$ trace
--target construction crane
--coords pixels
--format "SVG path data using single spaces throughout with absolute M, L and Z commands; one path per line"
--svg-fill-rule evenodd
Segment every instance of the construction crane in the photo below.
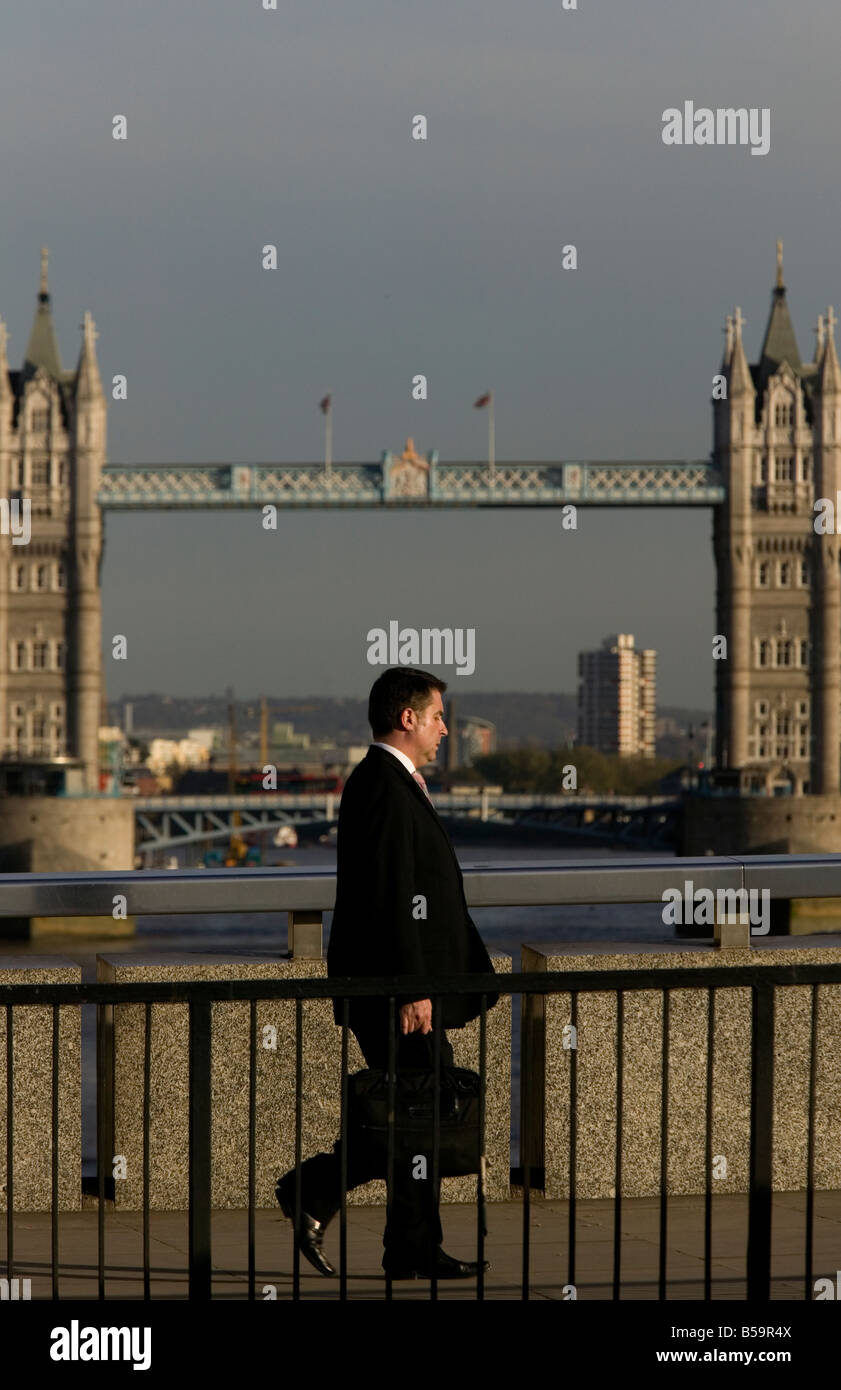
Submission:
M 229 687 L 227 692 L 228 702 L 228 793 L 232 796 L 237 792 L 237 761 L 236 708 L 234 699 L 233 688 Z M 247 850 L 244 840 L 233 828 L 241 825 L 239 812 L 233 811 L 231 817 L 232 832 L 229 843 L 229 853 L 225 863 L 225 867 L 236 867 L 244 860 Z
M 268 762 L 268 704 L 265 696 L 261 696 L 260 703 L 260 750 L 261 766 L 264 770 Z

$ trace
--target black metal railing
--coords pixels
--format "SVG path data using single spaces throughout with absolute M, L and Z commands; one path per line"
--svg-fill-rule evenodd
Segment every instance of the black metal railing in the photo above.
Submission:
M 247 1270 L 239 1271 L 249 1300 L 256 1299 L 256 1130 L 257 1000 L 295 1001 L 295 1214 L 300 1225 L 303 1096 L 303 1014 L 307 1000 L 343 1000 L 341 1063 L 341 1182 L 339 1299 L 348 1297 L 347 1181 L 348 1177 L 348 1025 L 350 1000 L 375 997 L 388 1001 L 389 1126 L 386 1180 L 390 1203 L 394 1187 L 396 998 L 433 999 L 433 1024 L 442 997 L 468 993 L 479 998 L 480 1152 L 484 1152 L 488 995 L 570 995 L 572 1027 L 577 1026 L 579 996 L 596 992 L 617 994 L 616 1063 L 616 1133 L 612 1295 L 619 1300 L 622 1289 L 624 1002 L 628 992 L 651 991 L 662 993 L 659 1240 L 658 1296 L 668 1297 L 670 997 L 673 990 L 705 990 L 708 1002 L 705 1116 L 704 1299 L 712 1299 L 712 1189 L 713 1045 L 716 991 L 749 988 L 752 996 L 749 1178 L 746 1283 L 748 1299 L 766 1301 L 771 1297 L 774 1052 L 775 990 L 811 985 L 806 1199 L 802 1280 L 805 1300 L 811 1299 L 813 1282 L 817 1043 L 817 1013 L 820 988 L 841 985 L 841 964 L 753 965 L 712 967 L 340 980 L 322 978 L 117 984 L 33 984 L 0 986 L 0 1005 L 5 1011 L 6 1197 L 5 1275 L 11 1283 L 19 1266 L 15 1250 L 14 1095 L 14 1026 L 16 1009 L 38 1005 L 52 1009 L 50 1296 L 61 1299 L 61 1225 L 59 1207 L 59 1030 L 61 1009 L 93 1004 L 97 1011 L 97 1297 L 106 1298 L 107 1168 L 105 1009 L 120 1005 L 144 1004 L 142 1213 L 143 1299 L 152 1298 L 150 1258 L 150 1161 L 151 1025 L 153 1004 L 186 1004 L 189 1008 L 189 1222 L 188 1296 L 199 1301 L 211 1299 L 213 1288 L 211 1225 L 212 1119 L 211 1060 L 213 1003 L 249 1002 Z M 576 1050 L 570 1057 L 569 1196 L 567 1206 L 567 1284 L 575 1288 L 580 1236 L 576 1225 L 581 1199 L 576 1192 L 578 1085 Z M 533 1165 L 524 1147 L 522 1174 L 521 1298 L 530 1298 L 530 1248 Z M 433 1027 L 435 1092 L 432 1149 L 433 1184 L 439 1177 L 441 1028 Z M 485 1298 L 482 1174 L 477 1175 L 476 1299 Z M 521 1053 L 524 1114 L 532 1100 L 529 1048 Z M 301 1298 L 300 1254 L 294 1243 L 292 1299 Z M 439 1295 L 434 1274 L 430 1281 L 430 1298 Z M 386 1275 L 385 1298 L 392 1298 L 392 1280 Z

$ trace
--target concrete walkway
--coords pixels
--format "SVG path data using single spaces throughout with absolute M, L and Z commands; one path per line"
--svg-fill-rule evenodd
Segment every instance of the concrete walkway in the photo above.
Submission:
M 659 1198 L 636 1198 L 622 1202 L 621 1299 L 658 1299 Z M 703 1298 L 703 1201 L 697 1197 L 672 1197 L 667 1228 L 667 1299 L 676 1301 Z M 575 1284 L 580 1300 L 609 1300 L 613 1294 L 613 1203 L 608 1201 L 578 1202 Z M 545 1202 L 532 1193 L 531 1220 L 530 1298 L 563 1300 L 567 1274 L 567 1202 Z M 514 1200 L 489 1206 L 485 1256 L 492 1264 L 485 1281 L 485 1298 L 520 1300 L 523 1287 L 523 1204 Z M 805 1193 L 785 1193 L 774 1196 L 771 1298 L 802 1301 L 805 1242 Z M 746 1197 L 723 1195 L 713 1205 L 713 1300 L 745 1299 Z M 86 1201 L 86 1210 L 62 1214 L 60 1225 L 61 1298 L 97 1298 L 97 1215 L 95 1202 Z M 384 1208 L 355 1206 L 348 1211 L 348 1295 L 353 1300 L 377 1300 L 386 1294 L 381 1266 Z M 142 1220 L 137 1212 L 118 1212 L 106 1204 L 106 1298 L 142 1298 Z M 149 1222 L 152 1241 L 152 1297 L 179 1301 L 187 1294 L 188 1226 L 184 1212 L 153 1212 Z M 213 1298 L 247 1298 L 246 1212 L 213 1212 Z M 256 1212 L 257 1297 L 266 1299 L 269 1285 L 285 1300 L 292 1297 L 292 1228 L 278 1211 Z M 50 1298 L 50 1213 L 21 1213 L 15 1219 L 15 1276 L 32 1279 L 32 1298 Z M 841 1193 L 816 1193 L 814 1277 L 834 1277 L 841 1255 Z M 475 1210 L 461 1204 L 441 1207 L 446 1250 L 462 1259 L 475 1258 Z M 339 1300 L 339 1279 L 323 1279 L 302 1259 L 299 1276 L 302 1299 Z M 438 1298 L 475 1300 L 475 1281 L 439 1283 Z M 430 1298 L 428 1282 L 393 1283 L 394 1298 Z M 325 1249 L 338 1266 L 339 1220 L 329 1229 Z M 0 1269 L 4 1271 L 4 1217 L 0 1237 Z
M 658 1299 L 659 1199 L 625 1199 L 622 1210 L 621 1299 Z M 667 1232 L 667 1296 L 669 1300 L 703 1299 L 703 1198 L 679 1197 L 670 1199 Z M 533 1193 L 531 1212 L 530 1298 L 561 1301 L 567 1278 L 567 1202 L 546 1202 Z M 612 1299 L 614 1205 L 608 1201 L 578 1202 L 576 1284 L 579 1300 Z M 746 1197 L 716 1196 L 713 1209 L 713 1300 L 745 1300 Z M 520 1200 L 488 1207 L 486 1299 L 521 1299 L 523 1211 Z M 773 1217 L 772 1299 L 803 1300 L 805 1193 L 776 1194 Z M 97 1210 L 88 1198 L 84 1211 L 60 1216 L 60 1297 L 97 1298 Z M 381 1207 L 353 1207 L 348 1210 L 348 1297 L 354 1300 L 383 1299 L 386 1290 L 381 1266 L 384 1211 Z M 153 1212 L 150 1216 L 152 1299 L 179 1300 L 187 1297 L 188 1231 L 186 1213 Z M 106 1204 L 106 1298 L 142 1299 L 142 1215 L 116 1211 Z M 247 1213 L 217 1210 L 213 1215 L 213 1295 L 222 1300 L 247 1298 Z M 274 1287 L 278 1299 L 292 1298 L 291 1224 L 277 1211 L 256 1212 L 257 1298 L 267 1298 L 266 1286 Z M 22 1213 L 15 1218 L 15 1276 L 32 1279 L 32 1299 L 50 1298 L 50 1215 Z M 841 1262 L 841 1192 L 819 1192 L 815 1197 L 814 1278 L 834 1276 Z M 462 1259 L 476 1258 L 476 1210 L 460 1204 L 441 1208 L 446 1251 Z M 340 1281 L 320 1276 L 301 1260 L 301 1298 L 337 1301 Z M 476 1281 L 441 1282 L 438 1298 L 476 1300 Z M 394 1283 L 395 1299 L 429 1299 L 429 1282 Z M 324 1248 L 338 1265 L 339 1220 L 329 1228 Z M 0 1271 L 5 1274 L 5 1215 L 0 1221 Z

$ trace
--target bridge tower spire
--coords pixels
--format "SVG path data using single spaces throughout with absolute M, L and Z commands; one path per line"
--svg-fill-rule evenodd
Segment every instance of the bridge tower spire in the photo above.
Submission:
M 9 366 L 7 352 L 8 332 L 4 321 L 0 318 L 0 450 L 2 450 L 5 430 L 11 428 L 11 411 L 13 403 L 13 392 L 11 388 L 9 377 Z M 2 478 L 2 486 L 6 486 L 8 479 Z
M 825 534 L 815 534 L 812 539 L 813 579 L 811 690 L 813 740 L 812 750 L 811 791 L 838 796 L 841 780 L 841 546 L 838 533 L 839 519 L 835 514 L 835 527 Z M 822 321 L 821 344 L 815 394 L 814 425 L 815 496 L 832 499 L 834 508 L 841 493 L 841 376 L 834 338 L 836 319 L 834 309 L 830 307 Z
M 101 602 L 100 575 L 103 543 L 101 512 L 97 500 L 106 451 L 106 403 L 94 345 L 97 335 L 92 315 L 87 311 L 81 325 L 83 338 L 73 385 L 71 424 L 75 461 L 71 485 L 73 490 L 73 523 L 71 541 L 68 677 L 68 730 L 73 753 L 83 760 L 86 790 L 98 791 L 98 733 L 103 685 L 101 662 Z
M 717 760 L 719 767 L 741 767 L 748 759 L 747 735 L 750 685 L 750 588 L 753 557 L 751 494 L 755 391 L 742 340 L 744 318 L 738 306 L 728 324 L 729 359 L 726 366 L 727 399 L 714 401 L 714 455 L 727 485 L 727 501 L 714 509 L 713 533 L 717 570 L 717 633 L 727 637 L 727 659 L 717 662 L 716 700 Z
M 40 367 L 53 379 L 58 380 L 63 376 L 60 354 L 52 316 L 51 300 L 48 288 L 47 271 L 47 247 L 41 247 L 40 275 L 38 301 L 25 356 L 24 371 L 25 375 L 32 375 Z

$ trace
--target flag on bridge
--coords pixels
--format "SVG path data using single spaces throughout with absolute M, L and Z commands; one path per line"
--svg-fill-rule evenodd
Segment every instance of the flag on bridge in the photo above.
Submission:
M 331 407 L 331 395 L 327 394 L 319 403 L 319 408 L 321 409 L 322 413 L 326 415 L 329 411 Z
M 474 403 L 474 407 L 478 409 L 488 407 L 488 469 L 489 477 L 493 478 L 495 470 L 495 437 L 494 414 L 494 400 L 492 391 L 480 396 Z

